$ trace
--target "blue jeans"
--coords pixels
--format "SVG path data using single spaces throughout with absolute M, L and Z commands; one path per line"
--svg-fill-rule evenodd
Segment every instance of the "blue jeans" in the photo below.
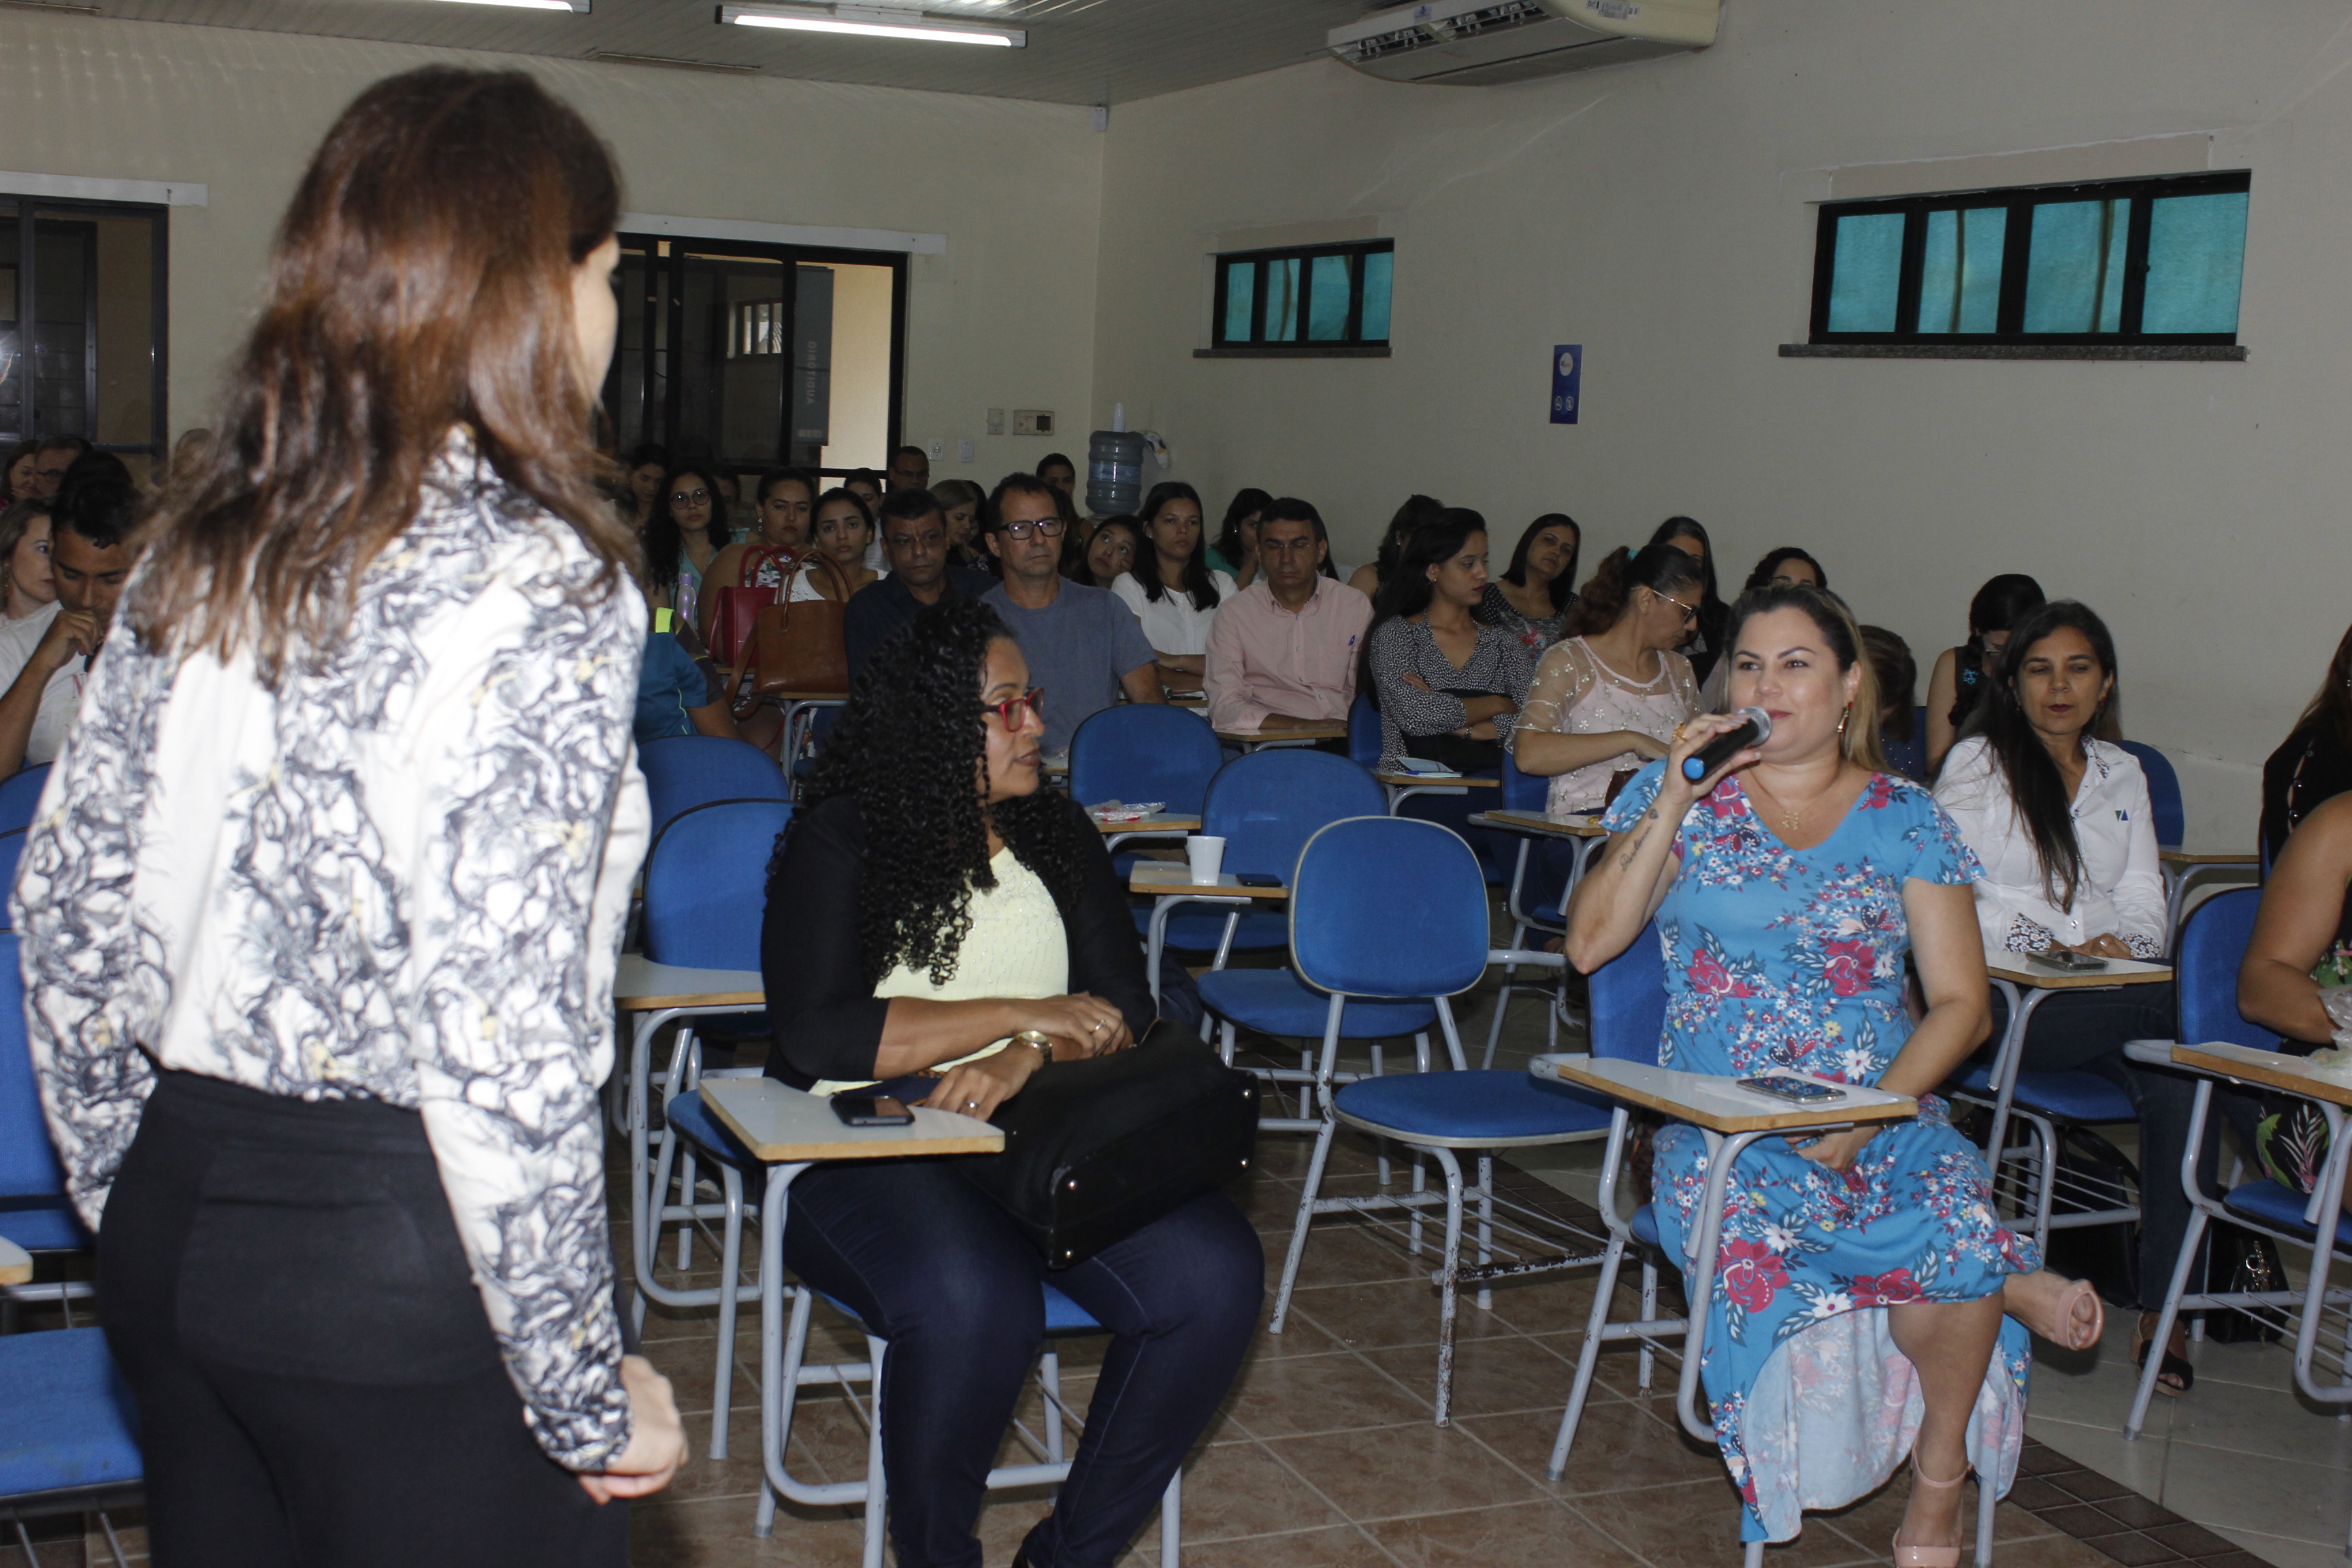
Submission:
M 991 1468 L 1044 1336 L 1041 1282 L 1049 1279 L 1113 1334 L 1071 1468 L 1051 1514 L 1030 1532 L 1024 1549 L 1033 1568 L 1107 1568 L 1145 1521 L 1173 1473 L 1215 1415 L 1255 1329 L 1263 1296 L 1263 1247 L 1246 1219 L 1223 1193 L 1204 1195 L 1073 1268 L 1055 1272 L 996 1206 L 940 1162 L 912 1160 L 817 1167 L 794 1183 L 782 1250 L 794 1275 L 854 1310 L 889 1347 L 880 1394 L 890 1531 L 901 1568 L 980 1568 L 982 1552 L 972 1532 Z

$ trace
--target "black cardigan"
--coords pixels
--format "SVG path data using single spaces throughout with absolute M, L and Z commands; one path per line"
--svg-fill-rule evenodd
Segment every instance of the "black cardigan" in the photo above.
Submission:
M 803 1088 L 818 1079 L 872 1080 L 888 1005 L 865 980 L 856 935 L 867 830 L 854 797 L 837 795 L 794 817 L 768 889 L 761 947 L 764 985 L 774 1043 L 767 1074 Z M 1140 1040 L 1155 1016 L 1139 938 L 1099 831 L 1076 803 L 1064 802 L 1082 863 L 1076 899 L 1061 907 L 1072 993 L 1089 992 L 1118 1005 L 1134 1037 Z

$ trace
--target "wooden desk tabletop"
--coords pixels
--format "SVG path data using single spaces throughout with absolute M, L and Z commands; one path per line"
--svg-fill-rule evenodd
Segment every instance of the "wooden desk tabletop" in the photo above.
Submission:
M 1845 1098 L 1805 1108 L 1741 1087 L 1729 1078 L 1673 1070 L 1618 1058 L 1596 1058 L 1581 1054 L 1537 1055 L 1528 1063 L 1531 1074 L 1588 1088 L 1722 1134 L 1821 1126 L 1826 1122 L 1876 1122 L 1908 1119 L 1916 1113 L 1916 1100 L 1872 1089 L 1835 1084 Z
M 765 1006 L 764 979 L 759 972 L 693 968 L 655 963 L 641 954 L 622 955 L 614 984 L 614 1006 L 622 1012 L 652 1011 L 668 1007 L 717 1005 Z
M 1554 822 L 1538 813 L 1495 810 L 1472 815 L 1468 819 L 1470 825 L 1540 837 L 1583 839 L 1607 837 L 1607 830 L 1601 826 L 1598 817 L 1587 816 L 1571 817 L 1567 822 Z
M 1214 731 L 1222 741 L 1245 745 L 1279 742 L 1346 739 L 1349 726 L 1342 720 L 1299 725 L 1276 731 L 1245 731 L 1221 730 Z
M 2273 1087 L 2340 1105 L 2352 1106 L 2352 1081 L 2314 1072 L 2305 1058 L 2224 1042 L 2173 1045 L 2170 1054 L 2173 1060 L 2181 1065 L 2226 1075 L 2236 1079 Z
M 1003 1132 L 988 1122 L 946 1111 L 918 1108 L 911 1127 L 854 1128 L 842 1123 L 827 1100 L 767 1078 L 704 1079 L 700 1092 L 717 1118 L 764 1163 L 795 1163 L 1002 1152 Z
M 2229 864 L 2259 866 L 2259 853 L 2246 850 L 2192 850 L 2176 847 L 2159 848 L 2160 862 L 2180 865 L 2224 865 Z
M 1265 900 L 1283 900 L 1289 896 L 1286 887 L 1244 887 L 1232 873 L 1222 874 L 1214 884 L 1193 883 L 1187 865 L 1180 861 L 1139 861 L 1133 868 L 1130 879 L 1130 892 L 1157 897 L 1192 891 L 1206 897 L 1244 898 Z
M 30 1255 L 14 1243 L 0 1237 L 0 1285 L 17 1285 L 28 1283 L 32 1279 L 33 1266 Z
M 1099 831 L 1105 835 L 1159 833 L 1192 833 L 1200 830 L 1202 822 L 1197 815 L 1156 813 L 1127 820 L 1107 820 L 1097 817 L 1094 819 Z
M 2005 952 L 1996 956 L 1989 955 L 1988 969 L 1992 977 L 2008 980 L 2024 988 L 2045 990 L 2105 988 L 2172 980 L 2174 971 L 2167 965 L 2131 960 L 2108 960 L 2103 970 L 2076 973 L 2065 973 L 2025 963 L 2023 955 Z
M 1465 786 L 1471 788 L 1500 788 L 1500 780 L 1473 777 L 1455 774 L 1426 774 L 1376 772 L 1374 776 L 1382 784 L 1394 787 L 1418 786 L 1426 787 L 1444 787 Z

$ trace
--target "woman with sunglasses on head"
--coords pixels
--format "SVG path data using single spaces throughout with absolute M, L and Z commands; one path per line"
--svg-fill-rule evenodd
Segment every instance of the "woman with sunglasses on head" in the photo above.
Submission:
M 1555 821 L 1601 810 L 1625 778 L 1665 753 L 1678 726 L 1699 712 L 1697 686 L 1687 660 L 1676 649 L 1695 624 L 1696 597 L 1704 585 L 1696 561 L 1670 545 L 1648 545 L 1636 553 L 1622 548 L 1610 553 L 1573 605 L 1568 638 L 1551 647 L 1538 664 L 1523 713 L 1513 730 L 1512 754 L 1520 772 L 1551 779 L 1546 810 Z
M 1738 1079 L 1785 1069 L 1916 1098 L 1915 1119 L 1758 1141 L 1738 1156 L 1725 1200 L 1715 1280 L 1687 1281 L 1711 1154 L 1708 1136 L 1672 1121 L 1654 1137 L 1658 1238 L 1710 1317 L 1702 1372 L 1720 1447 L 1743 1494 L 1743 1539 L 1787 1541 L 1801 1529 L 1801 1509 L 1840 1507 L 1879 1489 L 1909 1450 L 1913 1476 L 1894 1554 L 1903 1568 L 1957 1568 L 1972 1418 L 1988 1485 L 2012 1468 L 2023 1433 L 2028 1341 L 2004 1316 L 2074 1350 L 2096 1343 L 2102 1316 L 2095 1291 L 2040 1268 L 2035 1247 L 1998 1220 L 1986 1165 L 1932 1093 L 1986 1037 L 1988 983 L 1969 889 L 1977 866 L 1954 825 L 1924 789 L 1885 773 L 1877 752 L 1874 679 L 1851 616 L 1827 594 L 1788 584 L 1746 593 L 1727 616 L 1730 703 L 1770 714 L 1771 733 L 1691 782 L 1684 765 L 1743 721 L 1734 714 L 1699 715 L 1626 787 L 1603 822 L 1612 835 L 1570 904 L 1566 953 L 1587 974 L 1643 939 L 1661 944 L 1666 987 L 1661 1053 L 1677 1069 Z M 1927 1007 L 1916 1025 L 1906 1006 L 1906 955 L 1914 959 Z M 1860 1387 L 1833 1382 L 1842 1367 L 1862 1372 Z
M 659 486 L 643 534 L 648 598 L 657 606 L 674 609 L 707 638 L 709 619 L 714 601 L 701 593 L 704 578 L 730 541 L 724 500 L 706 470 L 688 466 L 672 469 Z
M 375 84 L 342 112 L 302 176 L 277 237 L 257 321 L 226 382 L 217 439 L 146 523 L 145 546 L 26 846 L 16 885 L 31 1048 L 77 1206 L 98 1233 L 100 1321 L 136 1404 L 147 1523 L 158 1563 L 604 1565 L 627 1559 L 626 1499 L 661 1487 L 686 1456 L 667 1384 L 626 1342 L 614 1296 L 600 1086 L 614 1066 L 611 989 L 649 814 L 630 738 L 646 605 L 631 578 L 638 550 L 592 436 L 614 336 L 619 194 L 610 158 L 583 120 L 526 76 L 429 67 Z
M 775 1041 L 768 1073 L 818 1094 L 869 1089 L 983 1119 L 1055 1064 L 1126 1049 L 1150 1026 L 1155 1010 L 1123 888 L 1085 809 L 1040 784 L 1041 701 L 1020 647 L 986 603 L 951 598 L 924 611 L 877 651 L 863 674 L 771 870 L 762 962 Z M 1039 1250 L 996 1205 L 940 1160 L 853 1163 L 812 1169 L 794 1184 L 782 1255 L 793 1275 L 844 1303 L 891 1342 L 882 1398 L 889 1531 L 900 1563 L 915 1568 L 979 1563 L 973 1531 L 989 1470 L 1043 1339 L 1041 1283 L 1048 1279 L 1113 1332 L 1070 1479 L 1015 1554 L 1015 1564 L 1108 1568 L 1150 1514 L 1171 1476 L 1215 1415 L 1254 1330 L 1263 1294 L 1263 1252 L 1248 1222 L 1223 1193 L 1202 1196 L 1072 1267 L 1048 1273 Z

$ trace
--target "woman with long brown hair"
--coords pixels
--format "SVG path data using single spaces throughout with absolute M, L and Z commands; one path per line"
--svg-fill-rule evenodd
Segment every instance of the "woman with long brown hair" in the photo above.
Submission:
M 368 89 L 328 132 L 280 227 L 257 325 L 229 376 L 210 452 L 163 503 L 26 845 L 16 901 L 34 1060 L 75 1204 L 100 1237 L 101 1321 L 139 1406 L 149 1527 L 164 1563 L 622 1563 L 626 1510 L 602 1505 L 663 1486 L 685 1453 L 667 1382 L 625 1347 L 614 1296 L 597 1089 L 614 1062 L 609 990 L 648 814 L 629 735 L 646 608 L 632 578 L 636 549 L 591 436 L 596 395 L 613 345 L 617 180 L 587 125 L 524 76 L 426 68 Z

